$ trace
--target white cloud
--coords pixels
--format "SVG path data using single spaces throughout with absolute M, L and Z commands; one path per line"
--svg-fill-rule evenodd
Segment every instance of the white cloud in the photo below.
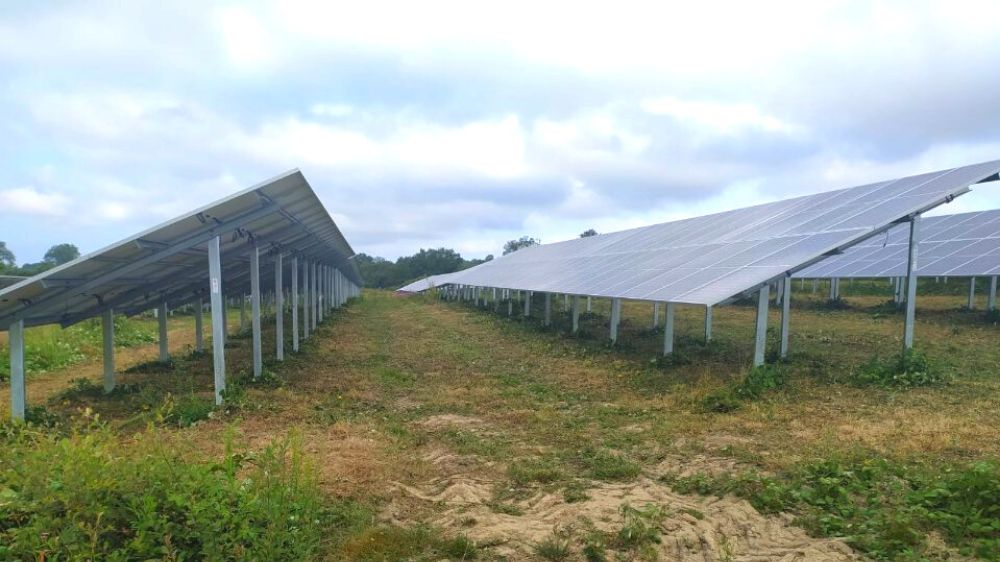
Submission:
M 726 103 L 699 101 L 688 101 L 669 96 L 659 97 L 641 101 L 641 107 L 650 114 L 668 116 L 706 132 L 727 135 L 732 135 L 748 129 L 756 129 L 771 133 L 794 133 L 799 128 L 775 117 L 764 113 L 757 107 L 749 103 Z
M 345 117 L 352 114 L 355 111 L 352 105 L 340 103 L 318 103 L 310 106 L 310 111 L 313 115 L 331 117 Z
M 57 217 L 66 215 L 70 201 L 68 197 L 58 193 L 42 192 L 32 187 L 23 187 L 0 191 L 0 214 L 18 214 Z

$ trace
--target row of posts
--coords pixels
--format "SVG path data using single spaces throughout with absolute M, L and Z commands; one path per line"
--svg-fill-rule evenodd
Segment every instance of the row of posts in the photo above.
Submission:
M 315 261 L 292 257 L 290 266 L 291 278 L 289 284 L 292 337 L 292 352 L 299 352 L 300 340 L 308 339 L 329 312 L 360 294 L 360 288 L 334 267 Z M 215 401 L 217 405 L 222 403 L 226 382 L 224 347 L 227 333 L 219 236 L 208 242 L 209 301 L 212 324 L 212 343 Z M 9 326 L 11 378 L 11 411 L 13 419 L 23 419 L 27 402 L 24 365 L 24 320 L 17 320 Z M 250 255 L 250 291 L 253 367 L 253 377 L 259 378 L 263 371 L 261 320 L 260 252 L 257 244 L 252 244 Z M 284 256 L 278 252 L 274 257 L 274 291 L 270 296 L 275 310 L 275 357 L 278 362 L 285 359 L 284 317 L 285 309 Z M 115 387 L 114 330 L 114 309 L 109 307 L 102 311 L 103 358 L 103 380 L 105 392 L 112 392 Z M 158 321 L 159 359 L 162 363 L 170 361 L 167 326 L 169 311 L 167 302 L 161 302 L 154 311 Z M 194 302 L 195 332 L 195 348 L 198 353 L 205 350 L 203 327 L 204 297 L 199 296 Z
M 909 216 L 910 234 L 908 248 L 906 276 L 893 279 L 897 302 L 905 306 L 903 337 L 903 351 L 913 348 L 918 246 L 921 215 Z M 486 306 L 491 295 L 495 303 L 495 308 L 499 311 L 500 301 L 507 301 L 507 315 L 513 315 L 513 303 L 515 299 L 522 301 L 524 317 L 530 317 L 533 292 L 509 289 L 487 288 L 454 284 L 443 287 L 441 297 L 450 300 L 473 301 L 478 305 Z M 764 283 L 757 290 L 757 302 L 753 365 L 758 366 L 764 364 L 766 351 L 768 310 L 772 283 Z M 792 285 L 790 272 L 786 274 L 773 283 L 777 290 L 776 299 L 781 305 L 779 356 L 786 358 L 789 350 L 790 308 Z M 670 356 L 674 351 L 674 303 L 664 303 L 665 309 L 663 356 Z M 619 324 L 621 319 L 621 298 L 611 298 L 611 316 L 609 326 L 609 337 L 612 342 L 617 342 Z M 572 330 L 575 334 L 579 328 L 580 295 L 563 295 L 565 307 L 572 298 Z M 706 306 L 704 319 L 705 343 L 711 341 L 712 319 L 712 306 Z M 552 293 L 544 293 L 543 325 L 551 325 L 551 311 Z M 988 310 L 993 311 L 996 307 L 997 276 L 992 276 L 988 298 Z M 840 299 L 840 279 L 835 278 L 830 281 L 830 300 Z M 653 328 L 659 327 L 660 303 L 653 302 Z M 975 277 L 970 281 L 969 308 L 974 308 L 975 286 Z M 591 312 L 591 297 L 587 296 L 587 311 Z M 813 293 L 816 289 L 816 280 L 813 280 Z

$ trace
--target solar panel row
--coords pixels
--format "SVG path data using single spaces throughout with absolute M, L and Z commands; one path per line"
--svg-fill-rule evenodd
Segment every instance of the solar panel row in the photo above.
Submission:
M 994 210 L 924 218 L 919 241 L 919 262 L 917 272 L 918 276 L 983 276 L 1000 275 L 1000 210 Z M 796 273 L 796 278 L 840 278 L 897 277 L 905 275 L 909 230 L 902 225 L 889 230 L 886 234 L 875 237 L 845 250 L 843 254 L 834 256 Z
M 476 286 L 703 305 L 713 305 L 808 266 L 887 229 L 895 223 L 946 202 L 968 190 L 969 185 L 997 177 L 1000 161 L 994 161 L 770 203 L 736 210 L 613 233 L 530 247 L 455 274 L 448 282 Z

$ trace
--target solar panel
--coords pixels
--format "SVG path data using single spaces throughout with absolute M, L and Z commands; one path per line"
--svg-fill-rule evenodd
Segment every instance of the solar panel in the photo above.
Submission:
M 923 220 L 920 231 L 918 269 L 918 276 L 981 276 L 1000 275 L 1000 209 L 927 218 Z M 909 230 L 904 224 L 890 229 L 885 235 L 872 238 L 848 249 L 841 255 L 833 256 L 796 273 L 794 277 L 809 278 L 832 278 L 887 277 L 905 276 L 906 271 Z
M 399 292 L 421 292 L 448 284 L 451 277 L 455 275 L 454 273 L 432 275 L 412 282 L 398 289 Z
M 23 319 L 26 326 L 53 323 L 68 325 L 99 314 L 107 307 L 128 314 L 149 309 L 165 301 L 172 308 L 208 295 L 207 241 L 221 235 L 222 267 L 222 289 L 229 294 L 242 294 L 249 283 L 249 243 L 254 240 L 262 254 L 280 254 L 320 262 L 335 267 L 353 283 L 360 285 L 361 279 L 351 259 L 354 252 L 300 171 L 293 170 L 102 249 L 0 290 L 0 329 L 6 329 L 14 320 Z M 261 267 L 262 283 L 273 277 L 273 267 Z M 286 287 L 290 282 L 290 275 L 282 277 Z
M 23 281 L 26 277 L 21 276 L 7 275 L 0 275 L 0 289 L 2 289 Z
M 1000 161 L 992 161 L 724 212 L 596 236 L 529 247 L 453 275 L 448 282 L 477 286 L 704 305 L 713 305 L 819 261 L 823 257 L 864 240 L 891 227 L 893 223 L 937 206 L 967 191 L 972 184 L 996 179 Z

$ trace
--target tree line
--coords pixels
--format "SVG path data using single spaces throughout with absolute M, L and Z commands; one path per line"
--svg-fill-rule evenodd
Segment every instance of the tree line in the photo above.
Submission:
M 7 275 L 32 276 L 68 262 L 79 257 L 80 253 L 75 245 L 68 243 L 57 244 L 49 248 L 41 262 L 25 263 L 18 265 L 16 256 L 4 241 L 0 241 L 0 274 Z
M 395 289 L 416 280 L 429 276 L 460 271 L 493 260 L 495 256 L 491 254 L 482 259 L 465 259 L 457 251 L 447 248 L 422 249 L 414 255 L 401 257 L 394 261 L 362 253 L 357 255 L 354 260 L 367 287 Z M 538 239 L 527 235 L 506 242 L 503 247 L 503 256 L 542 242 Z M 579 235 L 586 237 L 597 235 L 595 229 L 589 229 Z

